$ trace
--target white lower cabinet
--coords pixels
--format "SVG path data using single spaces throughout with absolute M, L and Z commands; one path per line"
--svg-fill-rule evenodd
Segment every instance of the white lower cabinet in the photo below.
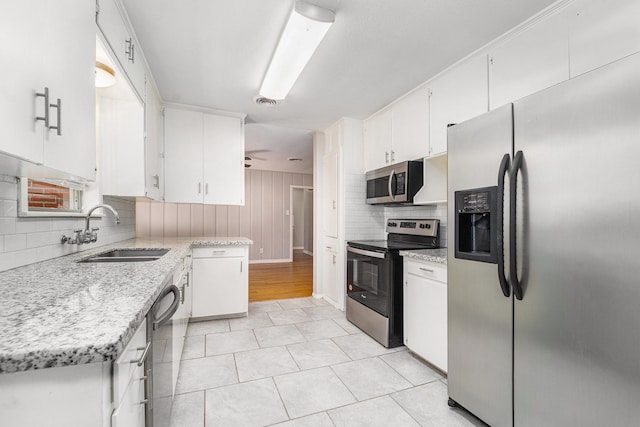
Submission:
M 115 362 L 92 363 L 0 374 L 0 425 L 5 426 L 36 427 L 98 426 L 107 427 L 145 427 L 145 408 L 144 351 L 146 347 L 146 320 L 143 320 L 124 350 Z
M 326 298 L 332 302 L 337 306 L 341 306 L 342 301 L 341 296 L 341 285 L 342 281 L 338 280 L 337 257 L 338 257 L 336 243 L 330 243 L 325 246 L 323 261 L 323 292 Z
M 447 274 L 446 265 L 426 261 L 404 258 L 404 296 L 403 318 L 404 326 L 404 344 L 413 352 L 443 371 L 447 372 Z
M 246 246 L 215 246 L 193 248 L 193 278 L 192 317 L 196 318 L 203 317 L 221 317 L 237 315 L 246 315 L 248 308 L 248 251 Z
M 114 362 L 113 379 L 113 404 L 115 408 L 111 417 L 112 427 L 143 427 L 145 423 L 145 379 L 145 366 L 144 361 L 146 345 L 146 320 L 144 320 L 118 359 Z

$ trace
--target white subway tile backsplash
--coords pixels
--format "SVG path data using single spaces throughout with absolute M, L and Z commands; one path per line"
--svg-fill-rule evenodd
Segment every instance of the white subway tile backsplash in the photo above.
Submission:
M 23 234 L 14 234 L 5 236 L 5 241 L 4 246 L 5 252 L 10 252 L 15 251 L 22 250 L 27 248 L 27 234 L 21 233 Z
M 79 245 L 62 244 L 60 240 L 63 234 L 68 236 L 72 235 L 74 229 L 84 228 L 85 224 L 84 218 L 23 218 L 17 217 L 17 180 L 0 175 L 0 271 L 17 267 L 93 248 L 107 244 L 135 237 L 136 218 L 135 211 L 135 200 L 116 197 L 104 196 L 104 202 L 113 206 L 118 212 L 121 219 L 121 225 L 116 225 L 113 216 L 109 213 L 99 219 L 92 220 L 91 225 L 100 227 L 98 234 L 98 242 L 79 246 Z

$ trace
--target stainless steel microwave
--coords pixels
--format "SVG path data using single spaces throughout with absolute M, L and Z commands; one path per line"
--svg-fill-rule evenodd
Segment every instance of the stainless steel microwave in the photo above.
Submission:
M 406 161 L 371 171 L 366 173 L 366 202 L 369 204 L 385 204 L 389 205 L 402 204 L 412 204 L 415 195 L 423 185 L 423 161 Z

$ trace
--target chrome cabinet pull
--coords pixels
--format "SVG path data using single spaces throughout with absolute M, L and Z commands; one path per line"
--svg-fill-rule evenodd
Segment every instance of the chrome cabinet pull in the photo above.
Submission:
M 200 181 L 198 184 L 198 194 L 201 194 L 202 192 L 202 184 Z
M 57 117 L 57 121 L 56 126 L 50 126 L 49 129 L 55 129 L 58 136 L 61 136 L 61 105 L 61 99 L 57 97 L 57 103 L 55 104 L 50 104 L 51 109 L 52 108 L 56 108 L 57 112 L 56 117 Z
M 128 38 L 130 39 L 125 40 L 125 54 L 130 62 L 134 63 L 134 46 L 132 42 L 132 38 Z
M 421 267 L 419 268 L 421 271 L 430 272 L 428 273 L 433 273 L 434 271 L 435 270 L 431 269 Z
M 130 363 L 132 364 L 136 363 L 138 367 L 143 366 L 143 365 L 146 360 L 151 345 L 151 341 L 149 342 L 148 342 L 139 360 L 131 360 Z
M 159 181 L 159 174 L 157 174 L 153 176 L 153 178 L 155 181 L 154 187 L 158 188 L 158 189 L 160 188 Z
M 389 152 L 387 152 L 389 151 L 385 152 L 385 163 L 389 163 Z
M 391 162 L 394 162 L 395 160 L 395 151 L 391 150 Z
M 209 191 L 209 184 L 207 183 L 205 183 L 205 195 L 208 195 Z
M 36 97 L 44 97 L 44 116 L 36 116 L 35 119 L 36 121 L 40 120 L 44 121 L 44 125 L 48 130 L 49 126 L 49 92 L 49 88 L 45 86 L 44 91 L 45 92 L 39 93 L 41 92 L 36 92 Z

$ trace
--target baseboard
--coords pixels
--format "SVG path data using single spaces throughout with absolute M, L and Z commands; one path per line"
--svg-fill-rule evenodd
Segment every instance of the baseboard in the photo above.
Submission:
M 293 250 L 300 250 L 304 249 L 304 246 L 295 247 L 294 245 Z
M 305 250 L 303 250 L 303 253 L 310 256 L 313 256 L 313 252 Z
M 251 260 L 250 259 L 249 264 L 253 264 L 272 263 L 285 263 L 294 261 L 291 259 L 264 259 L 262 260 Z

